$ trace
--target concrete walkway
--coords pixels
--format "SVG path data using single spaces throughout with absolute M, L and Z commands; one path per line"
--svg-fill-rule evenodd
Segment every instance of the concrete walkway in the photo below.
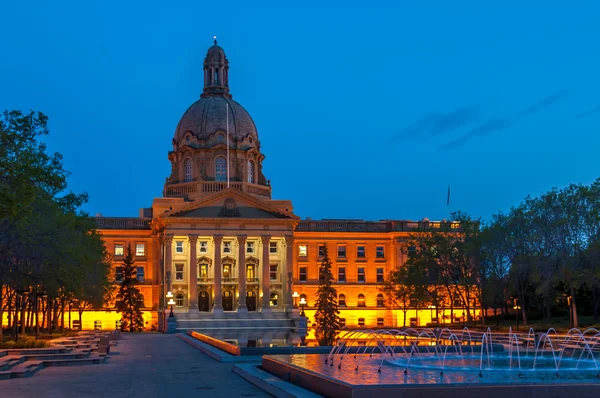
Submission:
M 231 371 L 233 364 L 220 363 L 205 355 L 175 336 L 155 333 L 129 334 L 124 332 L 117 348 L 113 348 L 119 355 L 111 355 L 106 364 L 52 368 L 45 368 L 30 378 L 5 380 L 0 380 L 0 397 L 105 397 L 109 398 L 128 397 L 152 398 L 157 397 L 262 397 L 270 396 Z

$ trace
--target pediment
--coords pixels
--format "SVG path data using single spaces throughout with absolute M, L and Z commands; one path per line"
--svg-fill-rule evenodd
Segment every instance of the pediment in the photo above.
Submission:
M 294 219 L 298 217 L 284 213 L 255 197 L 232 189 L 226 189 L 202 200 L 198 200 L 191 203 L 166 215 L 167 218 L 209 218 L 213 219 L 217 218 L 228 219 Z

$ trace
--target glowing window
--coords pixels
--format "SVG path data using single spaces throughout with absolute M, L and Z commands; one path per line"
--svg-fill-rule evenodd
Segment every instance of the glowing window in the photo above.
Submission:
M 366 307 L 365 298 L 364 294 L 359 294 L 358 297 L 358 302 L 357 306 L 360 307 Z
M 377 307 L 384 307 L 384 298 L 382 294 L 378 294 L 377 297 Z
M 215 180 L 218 181 L 226 181 L 227 175 L 227 163 L 225 158 L 223 157 L 218 157 L 215 161 Z
M 200 264 L 199 267 L 198 279 L 205 280 L 207 280 L 208 276 L 208 264 Z
M 137 243 L 136 246 L 136 256 L 144 256 L 145 254 L 145 244 L 143 243 Z
M 190 159 L 186 159 L 184 163 L 184 182 L 188 182 L 192 181 L 192 162 Z
M 115 244 L 115 256 L 123 256 L 124 254 L 124 245 L 122 244 Z
M 271 293 L 270 296 L 270 306 L 277 306 L 278 304 L 278 294 L 276 293 Z
M 250 264 L 246 265 L 246 278 L 249 279 L 254 279 L 255 277 L 255 267 L 253 264 Z
M 248 181 L 249 183 L 253 183 L 254 181 L 254 162 L 251 160 L 249 160 L 248 163 Z
M 180 292 L 177 292 L 175 296 L 175 306 L 178 307 L 183 307 L 184 305 L 184 294 Z
M 298 253 L 299 257 L 306 257 L 307 255 L 307 246 L 305 245 L 299 245 L 298 249 Z

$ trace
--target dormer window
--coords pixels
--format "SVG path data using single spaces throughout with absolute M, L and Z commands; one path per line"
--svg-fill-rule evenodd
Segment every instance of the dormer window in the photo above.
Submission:
M 184 163 L 184 182 L 188 182 L 192 181 L 192 163 L 191 159 L 186 159 Z
M 248 182 L 250 183 L 254 183 L 254 162 L 251 160 L 249 160 L 248 163 Z
M 226 181 L 227 173 L 227 166 L 226 159 L 223 157 L 218 157 L 215 161 L 215 180 L 218 181 Z

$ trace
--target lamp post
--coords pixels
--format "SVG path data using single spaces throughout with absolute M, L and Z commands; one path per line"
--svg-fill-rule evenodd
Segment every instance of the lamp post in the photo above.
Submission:
M 429 305 L 428 307 L 430 310 L 430 323 L 433 324 L 433 309 L 437 308 L 436 307 L 435 305 Z
M 305 298 L 303 296 L 300 300 L 301 311 L 300 315 L 302 316 L 306 316 L 305 315 L 304 309 L 307 303 Z
M 173 295 L 171 291 L 168 291 L 166 296 L 167 300 L 167 305 L 171 306 L 170 307 L 170 311 L 169 318 L 170 318 L 174 317 L 173 310 L 173 306 L 175 303 L 173 299 L 174 296 Z
M 516 329 L 518 332 L 519 328 L 519 311 L 521 308 L 521 306 L 519 306 L 518 299 L 519 298 L 515 298 L 514 301 L 514 307 L 513 307 L 516 311 Z
M 572 301 L 572 296 L 570 295 L 567 296 L 567 301 L 569 309 L 569 327 L 570 329 L 573 328 L 573 320 Z
M 297 291 L 294 291 L 292 295 L 294 301 L 294 305 L 293 303 L 294 308 L 298 308 L 298 301 L 299 295 Z

